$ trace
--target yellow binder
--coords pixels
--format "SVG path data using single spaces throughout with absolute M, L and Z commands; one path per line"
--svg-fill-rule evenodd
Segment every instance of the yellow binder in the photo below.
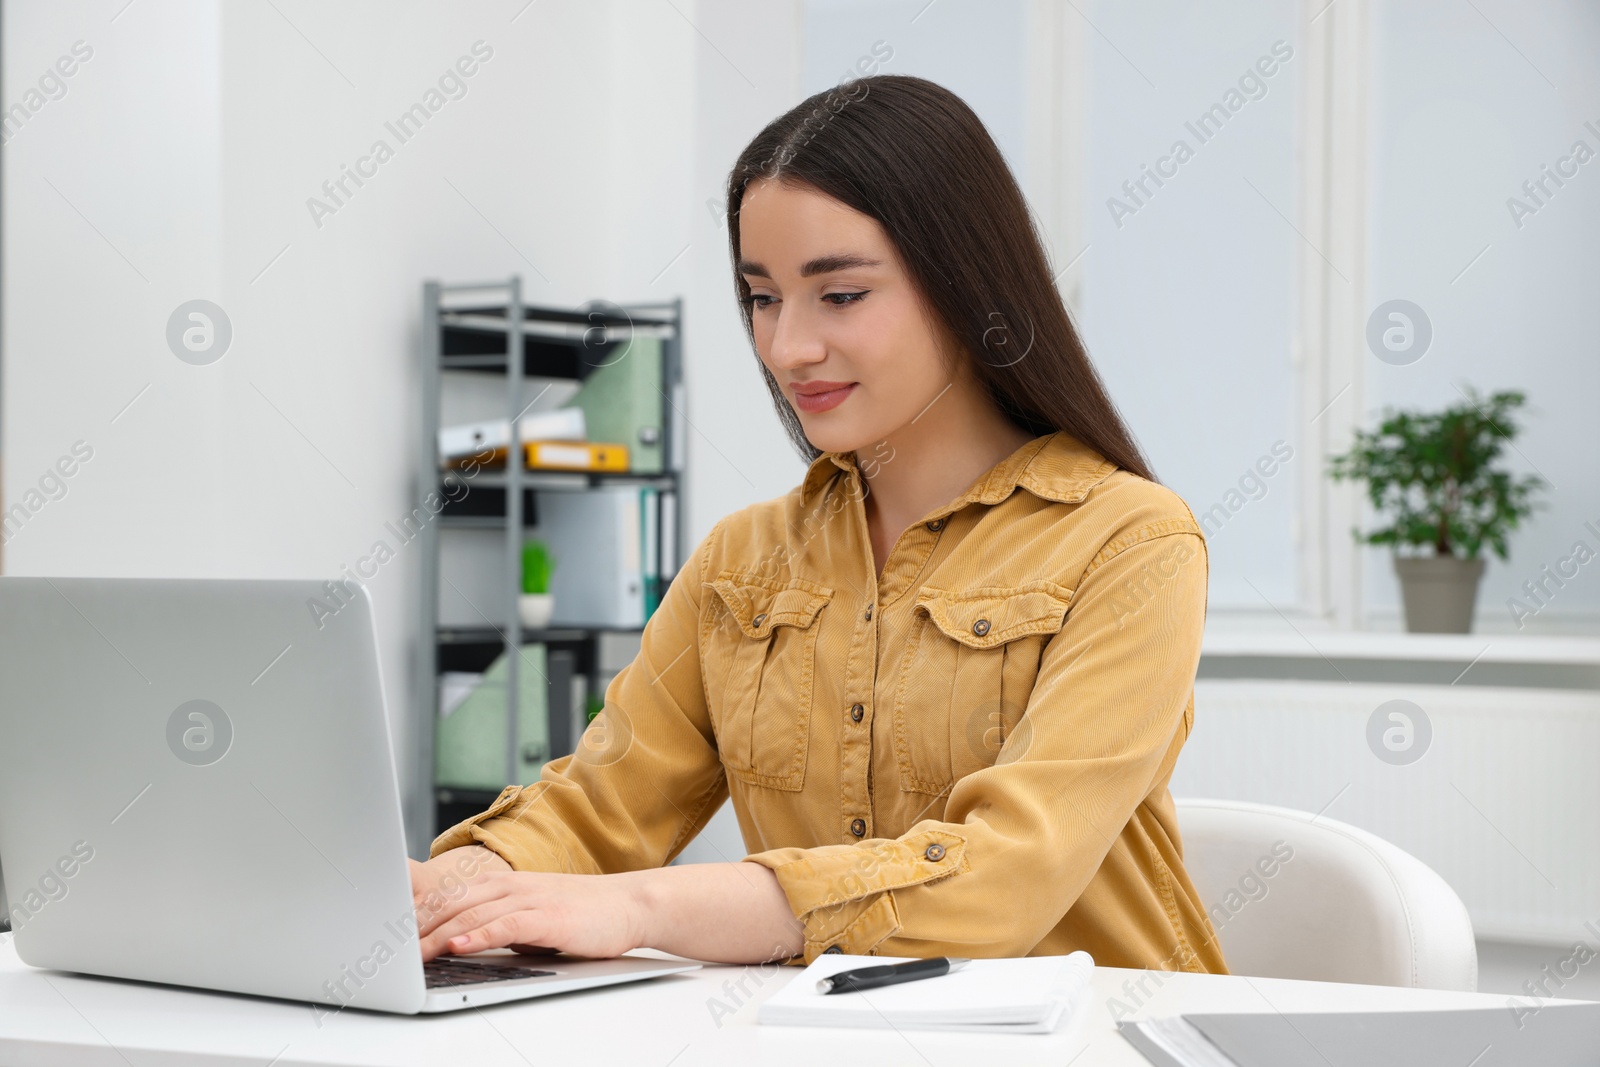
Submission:
M 531 469 L 545 469 L 625 472 L 629 470 L 629 450 L 626 444 L 606 442 L 563 441 L 531 441 L 525 443 L 527 466 Z

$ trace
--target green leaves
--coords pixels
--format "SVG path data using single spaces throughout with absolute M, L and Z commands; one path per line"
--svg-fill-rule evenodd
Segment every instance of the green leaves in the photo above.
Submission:
M 537 540 L 529 540 L 524 543 L 522 554 L 522 592 L 526 594 L 540 594 L 548 592 L 550 579 L 556 561 L 544 542 Z
M 1454 554 L 1470 559 L 1478 557 L 1486 544 L 1502 561 L 1508 557 L 1507 534 L 1541 505 L 1533 496 L 1547 484 L 1535 475 L 1518 477 L 1497 467 L 1503 449 L 1520 431 L 1513 413 L 1525 404 L 1525 394 L 1516 390 L 1497 392 L 1485 399 L 1468 385 L 1466 402 L 1433 414 L 1387 410 L 1376 431 L 1357 430 L 1351 450 L 1330 459 L 1329 474 L 1334 481 L 1349 479 L 1366 481 L 1369 501 L 1391 524 L 1367 533 L 1351 530 L 1358 541 L 1394 546 L 1432 547 L 1434 555 Z

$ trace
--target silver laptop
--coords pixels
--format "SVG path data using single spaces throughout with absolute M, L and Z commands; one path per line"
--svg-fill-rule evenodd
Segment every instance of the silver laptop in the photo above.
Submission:
M 332 1012 L 346 1007 L 404 1013 L 444 1011 L 694 970 L 700 964 L 631 957 L 604 960 L 495 953 L 421 961 L 371 602 L 360 586 L 333 597 L 324 582 L 284 580 L 0 577 L 0 850 L 17 953 L 30 966 L 298 1000 Z

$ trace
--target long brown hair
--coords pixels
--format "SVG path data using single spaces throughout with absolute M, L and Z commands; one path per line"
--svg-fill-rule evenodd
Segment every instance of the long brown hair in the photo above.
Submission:
M 1062 429 L 1122 468 L 1155 482 L 1155 476 L 1100 380 L 1055 286 L 1044 247 L 1020 189 L 988 131 L 968 105 L 948 89 L 922 78 L 892 73 L 854 79 L 809 97 L 767 125 L 744 149 L 729 175 L 727 191 L 729 234 L 735 284 L 745 328 L 754 350 L 749 286 L 737 269 L 741 258 L 738 218 L 745 189 L 752 180 L 771 179 L 806 185 L 879 221 L 925 301 L 1005 417 L 1035 437 Z M 780 418 L 795 447 L 808 462 L 819 456 L 771 372 L 760 365 Z

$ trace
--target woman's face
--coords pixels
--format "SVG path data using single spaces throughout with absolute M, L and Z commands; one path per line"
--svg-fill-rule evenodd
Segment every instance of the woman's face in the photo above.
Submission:
M 758 354 L 783 391 L 812 445 L 824 451 L 847 452 L 872 447 L 921 418 L 930 424 L 937 414 L 931 406 L 953 383 L 941 353 L 940 335 L 879 222 L 809 187 L 759 179 L 747 187 L 739 213 L 741 259 L 739 269 L 751 291 L 751 319 Z M 819 385 L 834 391 L 809 399 Z

